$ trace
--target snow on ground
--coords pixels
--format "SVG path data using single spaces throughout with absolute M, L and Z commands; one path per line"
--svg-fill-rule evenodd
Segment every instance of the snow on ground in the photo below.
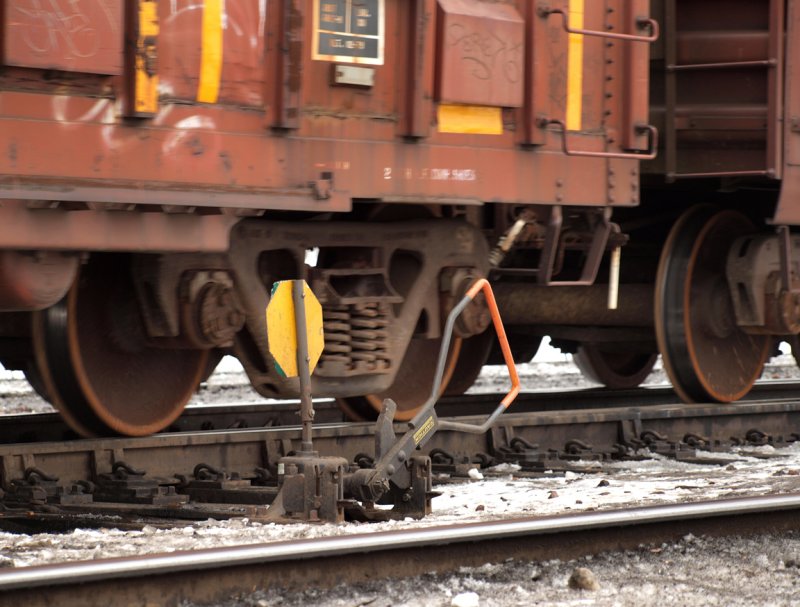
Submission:
M 434 514 L 422 521 L 405 520 L 373 524 L 300 524 L 284 526 L 244 519 L 202 522 L 190 527 L 163 529 L 147 527 L 140 531 L 101 530 L 79 530 L 64 534 L 39 534 L 31 536 L 0 532 L 0 564 L 18 567 L 56 562 L 211 547 L 368 532 L 390 529 L 484 521 L 519 516 L 539 516 L 631 506 L 652 505 L 727 497 L 800 491 L 800 445 L 783 449 L 760 448 L 728 455 L 729 464 L 708 466 L 683 463 L 658 457 L 643 461 L 605 464 L 598 472 L 574 473 L 544 478 L 515 478 L 516 466 L 505 465 L 489 471 L 483 481 L 461 481 L 438 485 L 441 495 L 433 500 Z M 586 462 L 587 469 L 597 465 Z

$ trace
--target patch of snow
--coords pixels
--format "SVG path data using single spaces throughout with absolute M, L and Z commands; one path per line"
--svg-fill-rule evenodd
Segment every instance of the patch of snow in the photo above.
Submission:
M 474 468 L 470 468 L 468 471 L 468 475 L 470 479 L 475 480 L 480 480 L 484 479 L 484 475 L 478 469 Z
M 451 607 L 478 607 L 480 604 L 480 599 L 478 594 L 474 592 L 464 592 L 453 597 L 450 603 Z

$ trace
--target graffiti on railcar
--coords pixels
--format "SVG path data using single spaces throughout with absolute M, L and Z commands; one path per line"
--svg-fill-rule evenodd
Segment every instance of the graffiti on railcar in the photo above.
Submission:
M 10 0 L 4 6 L 3 52 L 5 64 L 14 66 L 110 75 L 120 74 L 122 70 L 122 2 L 114 0 Z
M 201 0 L 171 0 L 159 3 L 160 39 L 159 49 L 160 95 L 162 99 L 189 100 L 257 107 L 263 106 L 263 61 L 265 44 L 264 35 L 268 0 L 207 1 Z
M 448 46 L 456 47 L 461 54 L 462 61 L 469 65 L 468 73 L 479 80 L 492 80 L 496 74 L 513 83 L 518 82 L 522 77 L 524 44 L 522 40 L 510 40 L 502 38 L 494 32 L 472 28 L 468 24 L 457 22 L 449 25 L 446 42 Z

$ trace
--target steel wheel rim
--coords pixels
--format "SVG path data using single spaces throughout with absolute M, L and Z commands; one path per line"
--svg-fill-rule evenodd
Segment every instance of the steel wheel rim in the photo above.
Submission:
M 111 278 L 111 287 L 94 285 L 110 264 L 101 261 L 84 270 L 66 297 L 56 305 L 33 315 L 33 338 L 38 370 L 53 404 L 76 432 L 87 437 L 113 435 L 142 436 L 163 430 L 179 416 L 198 385 L 207 364 L 208 351 L 167 349 L 142 346 L 140 350 L 126 350 L 115 344 L 109 326 L 110 320 L 109 300 L 101 301 L 97 291 L 111 290 L 125 279 Z
M 580 344 L 577 351 L 573 356 L 573 360 L 586 378 L 601 384 L 611 389 L 631 389 L 637 387 L 647 378 L 656 362 L 658 355 L 650 352 L 639 352 L 635 351 L 621 352 L 604 350 L 594 344 Z
M 746 395 L 761 373 L 769 352 L 771 337 L 746 334 L 734 326 L 728 335 L 714 340 L 708 338 L 709 324 L 703 320 L 703 316 L 711 316 L 711 312 L 697 303 L 705 292 L 715 296 L 705 301 L 717 301 L 721 298 L 720 281 L 724 280 L 724 260 L 727 256 L 727 248 L 721 253 L 721 243 L 731 244 L 738 236 L 753 232 L 754 228 L 747 218 L 735 211 L 717 211 L 714 207 L 700 206 L 684 214 L 673 227 L 665 244 L 659 264 L 656 282 L 655 311 L 656 336 L 665 369 L 677 394 L 686 402 L 700 402 L 705 401 L 732 402 Z M 733 364 L 719 373 L 711 373 L 722 366 L 723 359 Z M 721 317 L 728 317 L 732 311 L 727 309 L 712 312 Z

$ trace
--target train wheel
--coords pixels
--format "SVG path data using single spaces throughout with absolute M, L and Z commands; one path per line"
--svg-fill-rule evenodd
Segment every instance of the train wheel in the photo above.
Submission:
M 691 210 L 683 215 L 673 227 L 664 246 L 656 278 L 655 301 L 655 322 L 657 338 L 665 369 L 678 395 L 686 402 L 718 401 L 731 402 L 743 397 L 760 375 L 772 343 L 771 336 L 746 334 L 737 327 L 725 274 L 726 259 L 731 245 L 738 237 L 754 232 L 754 227 L 745 216 L 733 211 L 718 211 L 711 207 L 703 206 Z
M 26 365 L 23 371 L 25 378 L 38 396 L 39 396 L 44 400 L 51 403 L 53 400 L 49 393 L 46 385 L 35 361 L 32 361 Z
M 487 361 L 497 339 L 496 334 L 492 327 L 483 333 L 463 340 L 458 357 L 449 382 L 444 392 L 445 396 L 457 396 L 466 392 L 474 383 Z
M 428 339 L 412 338 L 405 356 L 392 386 L 384 392 L 355 397 L 339 398 L 337 402 L 348 418 L 355 420 L 374 420 L 381 410 L 384 399 L 391 398 L 397 405 L 395 420 L 404 422 L 413 418 L 430 396 L 433 386 L 435 373 L 441 346 L 441 339 Z M 440 395 L 444 393 L 456 369 L 464 340 L 456 337 L 452 340 L 441 384 Z
M 573 360 L 585 377 L 590 380 L 601 384 L 611 389 L 631 389 L 640 385 L 650 373 L 657 359 L 657 354 L 646 352 L 624 351 L 620 348 L 613 350 L 604 349 L 598 345 L 585 343 L 579 345 L 576 352 L 573 356 Z
M 516 364 L 525 364 L 531 362 L 536 355 L 543 339 L 541 336 L 530 335 L 523 333 L 515 333 L 507 330 L 507 338 Z M 505 365 L 505 362 L 500 345 L 495 336 L 490 354 L 488 358 L 487 364 L 492 365 Z
M 61 302 L 33 316 L 33 345 L 44 392 L 74 430 L 84 436 L 126 435 L 133 436 L 147 435 L 163 429 L 178 417 L 199 383 L 207 363 L 208 352 L 200 350 L 154 348 L 146 343 L 132 285 L 118 265 L 103 258 L 90 261 L 82 270 L 76 283 Z

